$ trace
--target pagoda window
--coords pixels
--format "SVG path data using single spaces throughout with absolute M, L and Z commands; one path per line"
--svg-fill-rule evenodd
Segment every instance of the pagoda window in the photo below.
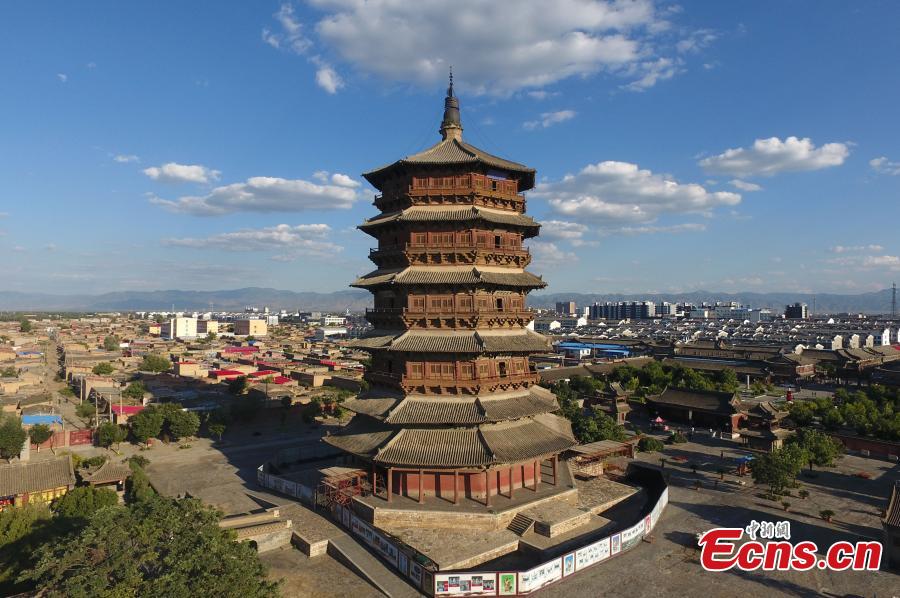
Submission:
M 509 239 L 509 246 L 512 248 L 517 249 L 521 246 L 521 242 L 519 237 L 517 236 L 519 235 L 512 235 Z
M 502 244 L 502 236 L 500 235 L 495 235 L 494 241 L 495 245 L 495 248 L 501 248 Z
M 453 233 L 440 233 L 440 243 L 442 247 L 452 247 L 454 244 L 454 237 Z
M 480 296 L 476 298 L 478 310 L 485 310 L 489 309 L 490 305 L 490 296 Z
M 459 364 L 460 372 L 460 378 L 466 380 L 471 380 L 474 375 L 474 365 L 470 362 L 462 362 Z
M 483 234 L 479 233 L 477 236 L 477 243 L 478 247 L 489 247 L 489 238 L 487 234 Z
M 491 378 L 490 362 L 481 362 L 477 364 L 478 378 Z
M 499 311 L 504 311 L 504 307 L 503 300 L 501 297 L 497 297 L 499 298 L 496 298 L 496 310 Z
M 441 363 L 429 363 L 428 365 L 429 377 L 435 379 L 439 379 L 441 376 Z
M 524 360 L 520 359 L 513 360 L 513 371 L 517 374 L 521 374 L 525 372 L 525 365 Z
M 407 362 L 407 368 L 408 376 L 413 379 L 420 379 L 424 378 L 424 364 L 421 362 Z
M 427 237 L 426 233 L 412 233 L 412 244 L 415 246 L 423 246 L 427 244 Z
M 419 312 L 424 312 L 426 300 L 425 296 L 410 296 L 408 299 L 408 304 L 410 311 Z
M 455 379 L 456 375 L 456 369 L 455 362 L 449 362 L 440 364 L 441 378 L 444 379 Z
M 443 296 L 441 299 L 441 311 L 445 313 L 453 311 L 454 307 L 454 300 L 453 296 Z
M 506 362 L 504 361 L 498 361 L 497 363 L 498 369 L 498 373 L 500 377 L 506 377 L 508 373 L 507 368 L 508 367 Z
M 470 246 L 472 243 L 472 231 L 465 231 L 458 234 L 458 241 L 459 245 L 464 246 Z
M 457 295 L 457 305 L 460 310 L 465 311 L 472 311 L 472 297 L 468 295 Z

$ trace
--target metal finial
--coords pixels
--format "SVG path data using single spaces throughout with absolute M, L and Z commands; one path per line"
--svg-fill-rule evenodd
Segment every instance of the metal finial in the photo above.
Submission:
M 454 97 L 453 88 L 453 77 L 452 66 L 450 66 L 449 73 L 449 84 L 448 91 L 447 93 L 448 97 Z

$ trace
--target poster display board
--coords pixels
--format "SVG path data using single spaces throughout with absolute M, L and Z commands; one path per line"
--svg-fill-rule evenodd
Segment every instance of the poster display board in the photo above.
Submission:
M 492 596 L 497 595 L 497 573 L 452 573 L 450 574 L 435 574 L 435 596 L 445 595 L 462 596 Z
M 643 538 L 645 526 L 644 520 L 642 520 L 633 526 L 621 532 L 621 551 L 626 551 L 637 545 L 641 540 Z
M 576 570 L 579 571 L 585 568 L 602 561 L 610 557 L 610 538 L 607 537 L 582 548 L 576 551 Z
M 562 559 L 558 558 L 524 572 L 519 572 L 519 593 L 528 593 L 561 579 L 562 575 Z

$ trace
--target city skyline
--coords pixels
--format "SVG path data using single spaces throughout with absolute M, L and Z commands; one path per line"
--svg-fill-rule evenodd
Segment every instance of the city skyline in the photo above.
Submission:
M 819 8 L 817 3 L 715 7 L 646 2 L 613 3 L 564 1 L 549 20 L 538 4 L 524 3 L 508 33 L 471 26 L 469 16 L 500 23 L 502 9 L 416 4 L 314 2 L 155 8 L 108 6 L 85 11 L 66 5 L 6 5 L 1 26 L 9 57 L 0 68 L 13 93 L 0 96 L 0 107 L 9 115 L 1 169 L 7 182 L 0 204 L 0 245 L 9 255 L 7 290 L 66 294 L 174 288 L 205 290 L 254 286 L 325 292 L 346 289 L 347 280 L 368 271 L 368 238 L 354 226 L 374 214 L 373 190 L 359 174 L 435 143 L 448 69 L 453 65 L 467 142 L 538 168 L 538 186 L 528 194 L 528 213 L 545 224 L 530 248 L 550 293 L 671 293 L 696 290 L 860 293 L 887 288 L 900 266 L 900 250 L 887 223 L 896 217 L 900 160 L 897 122 L 888 118 L 900 98 L 900 84 L 881 74 L 900 43 L 888 31 L 900 8 L 887 2 Z M 391 35 L 400 26 L 412 34 Z

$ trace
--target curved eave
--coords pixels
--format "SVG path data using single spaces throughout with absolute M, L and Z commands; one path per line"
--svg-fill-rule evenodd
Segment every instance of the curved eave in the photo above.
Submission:
M 363 173 L 362 176 L 374 187 L 380 191 L 385 180 L 394 173 L 425 167 L 470 167 L 475 166 L 488 170 L 499 170 L 507 173 L 519 181 L 519 191 L 526 191 L 534 187 L 536 171 L 524 165 L 495 156 L 465 142 L 448 138 L 417 154 L 411 155 L 379 168 Z

